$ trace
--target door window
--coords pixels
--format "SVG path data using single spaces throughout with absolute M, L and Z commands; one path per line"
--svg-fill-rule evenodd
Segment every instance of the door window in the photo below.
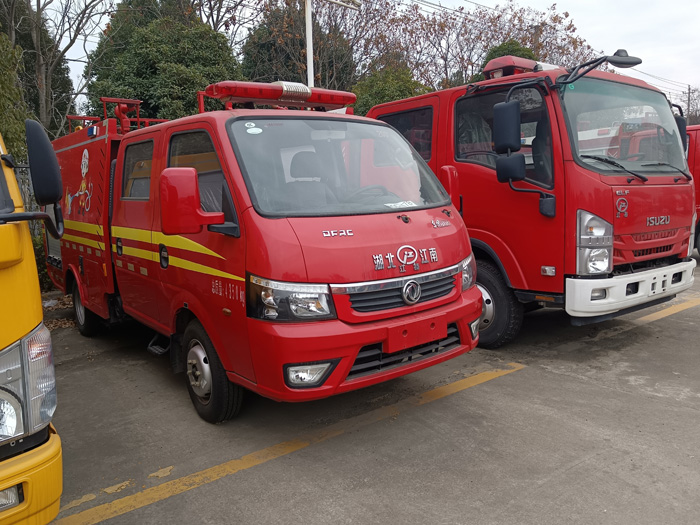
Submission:
M 393 114 L 380 116 L 378 119 L 387 123 L 392 126 L 404 136 L 425 161 L 431 160 L 432 142 L 433 107 L 427 107 Z
M 143 200 L 148 200 L 150 193 L 150 186 L 153 150 L 153 141 L 147 141 L 147 142 L 132 144 L 126 147 L 125 154 L 122 195 L 122 199 Z
M 225 178 L 213 142 L 206 130 L 175 134 L 170 140 L 169 167 L 192 167 L 197 170 L 200 195 L 200 201 L 202 209 L 207 212 L 223 212 L 223 199 L 225 184 Z
M 472 162 L 484 165 L 495 169 L 497 155 L 493 149 L 492 135 L 493 131 L 493 106 L 497 103 L 505 101 L 507 91 L 466 97 L 456 103 L 455 150 L 455 157 L 458 162 Z M 526 162 L 526 180 L 539 185 L 552 188 L 553 184 L 552 149 L 552 135 L 546 106 L 540 90 L 533 88 L 515 90 L 510 98 L 520 100 L 521 118 L 521 147 L 520 152 L 524 154 Z

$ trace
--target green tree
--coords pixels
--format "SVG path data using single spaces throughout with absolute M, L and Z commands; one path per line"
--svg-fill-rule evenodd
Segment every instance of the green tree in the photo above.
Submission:
M 50 133 L 57 135 L 62 127 L 65 116 L 72 107 L 73 87 L 68 64 L 64 56 L 54 56 L 58 47 L 49 32 L 44 20 L 36 30 L 39 36 L 32 34 L 33 21 L 31 16 L 27 16 L 29 10 L 25 2 L 10 2 L 12 10 L 0 9 L 0 21 L 1 31 L 9 37 L 11 44 L 20 46 L 23 50 L 22 59 L 23 66 L 18 72 L 18 77 L 22 90 L 22 95 L 31 112 L 40 119 Z M 54 57 L 49 67 L 45 68 L 44 74 L 48 76 L 48 85 L 41 89 L 37 74 L 37 60 L 39 56 Z M 35 37 L 42 47 L 42 53 L 36 53 Z M 41 119 L 42 107 L 45 114 L 45 119 Z M 46 66 L 46 58 L 42 61 Z
M 0 54 L 3 58 L 0 62 L 0 130 L 7 148 L 17 160 L 26 158 L 26 153 L 24 120 L 29 117 L 27 107 L 23 100 L 21 86 L 19 80 L 19 74 L 22 69 L 22 48 L 12 46 L 6 34 L 0 32 Z
M 533 60 L 538 60 L 534 52 L 530 49 L 521 45 L 517 40 L 509 40 L 489 49 L 486 54 L 482 63 L 481 70 L 478 74 L 472 76 L 469 81 L 474 82 L 484 80 L 483 72 L 488 62 L 496 58 L 510 55 Z
M 101 112 L 100 96 L 142 99 L 141 116 L 145 118 L 163 118 L 172 119 L 195 113 L 197 109 L 196 92 L 215 82 L 240 78 L 239 67 L 230 50 L 225 36 L 214 31 L 195 17 L 177 19 L 157 17 L 145 25 L 127 28 L 111 41 L 111 45 L 104 45 L 99 60 L 110 66 L 95 68 L 93 80 L 88 85 L 89 102 L 92 110 Z M 106 38 L 113 38 L 109 30 Z
M 357 96 L 357 101 L 354 107 L 355 114 L 364 115 L 375 105 L 391 101 L 398 100 L 430 92 L 430 89 L 414 79 L 407 65 L 400 66 L 387 66 L 368 75 L 354 86 L 352 90 Z
M 242 70 L 245 77 L 253 81 L 270 82 L 281 80 L 307 83 L 305 24 L 303 3 L 296 0 L 288 0 L 278 7 L 273 1 L 266 7 L 261 22 L 250 34 L 242 50 Z M 355 64 L 351 47 L 337 24 L 332 23 L 327 27 L 322 27 L 314 14 L 313 27 L 314 69 L 314 84 L 329 89 L 349 90 L 352 85 L 355 75 Z

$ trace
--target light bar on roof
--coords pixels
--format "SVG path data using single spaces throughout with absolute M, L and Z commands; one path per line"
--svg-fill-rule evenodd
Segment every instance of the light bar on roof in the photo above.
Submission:
M 243 103 L 250 102 L 265 105 L 289 105 L 295 107 L 323 107 L 329 110 L 342 108 L 356 101 L 356 97 L 353 93 L 319 88 L 310 88 L 303 84 L 297 83 L 280 81 L 272 83 L 267 83 L 236 81 L 225 81 L 209 85 L 204 92 L 207 96 L 231 103 Z

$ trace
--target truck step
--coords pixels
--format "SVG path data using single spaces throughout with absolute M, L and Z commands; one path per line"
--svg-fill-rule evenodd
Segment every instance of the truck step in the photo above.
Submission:
M 153 338 L 150 342 L 147 347 L 148 352 L 154 355 L 159 356 L 164 354 L 170 350 L 170 340 L 164 336 L 159 334 L 155 334 Z

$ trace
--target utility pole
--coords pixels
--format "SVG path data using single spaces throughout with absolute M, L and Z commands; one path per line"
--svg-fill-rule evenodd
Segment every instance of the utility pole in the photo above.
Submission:
M 313 51 L 312 32 L 312 0 L 305 0 L 305 21 L 306 43 L 307 67 L 307 84 L 309 88 L 314 87 Z M 346 8 L 358 11 L 361 6 L 361 0 L 346 0 L 342 1 L 338 0 L 324 0 L 329 3 L 336 4 Z

